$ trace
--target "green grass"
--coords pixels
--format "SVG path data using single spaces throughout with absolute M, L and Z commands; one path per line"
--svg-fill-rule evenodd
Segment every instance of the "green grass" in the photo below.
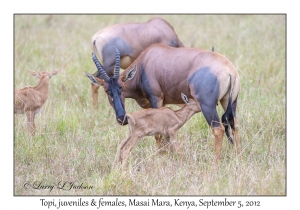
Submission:
M 38 80 L 29 74 L 27 70 L 42 71 L 51 71 L 61 67 L 62 71 L 51 79 L 49 98 L 40 114 L 36 116 L 37 134 L 33 137 L 26 134 L 25 115 L 15 115 L 14 140 L 14 195 L 286 195 L 286 85 L 285 28 L 286 20 L 284 15 L 14 15 L 15 48 L 14 59 L 15 63 L 14 80 L 15 88 L 20 88 L 26 85 L 36 85 Z M 145 21 L 154 16 L 164 17 L 172 25 L 185 46 L 210 49 L 214 46 L 215 50 L 229 58 L 238 69 L 241 79 L 241 91 L 239 97 L 237 112 L 242 148 L 242 158 L 238 160 L 234 150 L 225 138 L 220 162 L 217 168 L 213 163 L 214 157 L 214 145 L 212 132 L 201 113 L 195 115 L 178 131 L 177 138 L 184 152 L 182 156 L 170 155 L 158 155 L 153 137 L 146 137 L 135 147 L 130 156 L 128 166 L 121 168 L 114 161 L 120 142 L 128 136 L 128 126 L 122 127 L 116 123 L 115 114 L 104 93 L 100 88 L 98 112 L 93 109 L 90 84 L 83 71 L 94 72 L 96 69 L 91 59 L 91 36 L 105 26 L 122 22 Z M 62 181 L 74 181 L 95 187 L 91 190 L 76 190 L 64 191 L 56 188 L 52 191 L 46 190 L 24 189 L 24 182 L 41 181 L 45 184 L 56 184 Z M 141 109 L 134 100 L 126 99 L 127 112 Z M 218 107 L 218 111 L 221 115 L 223 111 Z

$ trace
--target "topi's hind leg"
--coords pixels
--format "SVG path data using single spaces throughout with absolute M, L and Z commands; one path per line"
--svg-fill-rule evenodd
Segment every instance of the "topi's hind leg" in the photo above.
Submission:
M 232 129 L 232 133 L 234 138 L 234 140 L 237 150 L 237 154 L 240 155 L 241 151 L 240 139 L 238 129 L 239 129 L 236 117 L 237 100 L 239 98 L 235 98 L 237 99 L 232 103 L 232 108 L 234 120 L 234 129 Z
M 225 95 L 220 101 L 221 104 L 225 112 L 222 116 L 222 122 L 225 129 L 225 133 L 227 137 L 231 144 L 234 144 L 232 137 L 230 135 L 230 129 L 234 127 L 234 120 L 232 106 L 230 103 L 231 99 L 230 100 L 229 95 Z
M 189 84 L 191 92 L 192 97 L 198 101 L 200 105 L 203 114 L 208 123 L 211 127 L 215 138 L 215 144 L 216 160 L 219 160 L 222 147 L 223 138 L 224 134 L 224 127 L 220 121 L 216 108 L 219 99 L 220 89 L 220 83 L 218 77 L 213 73 L 209 67 L 203 67 L 194 73 L 189 79 Z
M 223 138 L 225 130 L 225 129 L 222 123 L 221 123 L 217 113 L 216 107 L 212 106 L 208 106 L 205 104 L 203 104 L 201 105 L 202 111 L 207 121 L 210 125 L 213 132 L 215 143 L 215 145 L 216 163 L 220 158 L 222 148 Z
M 213 126 L 211 127 L 214 135 L 215 141 L 215 150 L 216 156 L 216 160 L 217 162 L 220 158 L 222 147 L 223 138 L 224 134 L 224 130 L 225 130 L 223 125 L 222 124 L 221 122 L 219 127 L 213 127 Z
M 234 138 L 234 140 L 237 150 L 237 154 L 240 155 L 241 151 L 240 139 L 238 130 L 238 126 L 236 118 L 234 118 L 234 125 L 235 129 L 232 129 L 232 133 Z

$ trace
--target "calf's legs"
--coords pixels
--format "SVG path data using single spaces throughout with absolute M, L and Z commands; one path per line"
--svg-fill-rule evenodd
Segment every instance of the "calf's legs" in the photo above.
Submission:
M 168 136 L 169 137 L 161 138 L 164 137 L 160 134 L 156 134 L 155 136 L 156 140 L 156 144 L 161 154 L 161 152 L 165 152 L 166 150 L 172 152 L 177 152 L 179 151 L 179 147 L 177 142 L 176 139 L 176 134 Z M 131 151 L 136 145 L 144 136 L 139 136 L 131 134 L 126 140 L 122 142 L 120 148 L 119 146 L 119 150 L 118 159 L 120 163 L 124 162 L 128 157 Z M 171 136 L 171 140 L 170 138 Z
M 34 124 L 35 113 L 32 111 L 28 111 L 26 112 L 27 122 L 27 126 L 28 130 L 30 133 L 30 134 L 34 135 L 35 133 L 35 122 Z
M 156 134 L 155 137 L 156 141 L 156 145 L 158 149 L 160 154 L 162 154 L 166 152 L 177 153 L 179 153 L 179 146 L 176 139 L 176 132 L 174 133 L 170 132 L 168 136 L 163 136 L 160 134 Z
M 138 142 L 141 138 L 142 137 L 139 137 L 131 135 L 131 136 L 121 143 L 121 145 L 119 149 L 119 162 L 121 163 L 127 159 L 129 154 L 133 148 Z

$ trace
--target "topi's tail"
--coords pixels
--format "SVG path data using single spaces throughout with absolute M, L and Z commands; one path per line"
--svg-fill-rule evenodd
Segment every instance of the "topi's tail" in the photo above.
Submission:
M 229 75 L 230 77 L 229 93 L 229 97 L 228 104 L 227 108 L 225 112 L 222 116 L 222 124 L 223 124 L 225 128 L 225 132 L 227 137 L 229 141 L 233 144 L 233 140 L 231 136 L 230 137 L 229 128 L 229 124 L 232 130 L 234 130 L 234 118 L 232 108 L 232 102 L 231 79 L 231 75 Z

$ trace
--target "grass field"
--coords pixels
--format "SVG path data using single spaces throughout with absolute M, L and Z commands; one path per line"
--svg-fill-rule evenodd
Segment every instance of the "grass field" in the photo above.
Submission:
M 28 85 L 35 86 L 38 80 L 28 73 L 28 70 L 41 71 L 51 71 L 61 67 L 62 71 L 51 79 L 49 98 L 40 114 L 36 116 L 37 132 L 34 138 L 26 133 L 25 115 L 14 115 L 14 195 L 21 195 L 286 195 L 286 53 L 286 19 L 284 15 L 14 15 L 14 88 L 20 88 Z M 83 71 L 93 73 L 96 69 L 91 59 L 91 36 L 105 26 L 123 22 L 144 21 L 157 16 L 162 17 L 171 23 L 179 37 L 185 46 L 201 48 L 210 50 L 214 46 L 215 50 L 229 58 L 239 71 L 241 83 L 237 112 L 242 148 L 242 158 L 239 160 L 225 137 L 219 166 L 214 166 L 214 144 L 212 132 L 201 113 L 194 115 L 179 131 L 177 136 L 185 155 L 180 157 L 173 155 L 158 155 L 153 137 L 144 138 L 132 152 L 129 159 L 129 165 L 121 170 L 114 162 L 118 144 L 128 136 L 128 126 L 121 127 L 116 123 L 115 114 L 101 88 L 99 96 L 99 108 L 96 112 L 92 107 L 91 86 Z M 52 189 L 34 189 L 34 186 L 45 186 L 56 185 L 60 182 L 74 182 L 78 185 L 93 186 L 92 189 L 61 190 L 56 187 Z M 134 100 L 126 99 L 127 113 L 141 109 Z M 220 116 L 224 110 L 219 109 Z

